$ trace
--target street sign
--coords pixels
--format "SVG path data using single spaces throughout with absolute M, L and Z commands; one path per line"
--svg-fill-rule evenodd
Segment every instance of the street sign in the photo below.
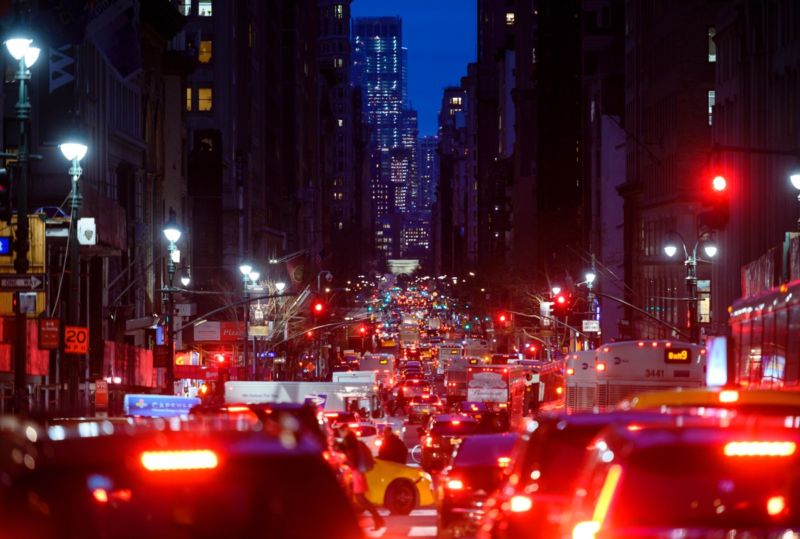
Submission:
M 82 355 L 88 353 L 89 339 L 89 330 L 87 327 L 75 326 L 65 326 L 64 331 L 64 353 Z
M 0 289 L 7 291 L 17 290 L 24 291 L 44 291 L 45 278 L 44 274 L 0 274 Z
M 38 345 L 39 349 L 48 350 L 55 350 L 59 348 L 60 335 L 59 331 L 60 327 L 60 323 L 59 319 L 54 319 L 42 318 L 38 320 L 39 337 L 38 340 Z
M 97 412 L 108 411 L 108 399 L 109 395 L 108 388 L 108 382 L 105 380 L 96 380 L 95 385 L 95 411 Z
M 600 324 L 599 320 L 582 320 L 582 331 L 587 333 L 591 332 L 598 333 L 600 332 Z

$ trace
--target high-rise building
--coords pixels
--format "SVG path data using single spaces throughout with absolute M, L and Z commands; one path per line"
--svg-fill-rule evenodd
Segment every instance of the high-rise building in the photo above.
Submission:
M 439 174 L 439 163 L 437 149 L 439 142 L 438 135 L 421 137 L 418 142 L 417 157 L 417 162 L 419 193 L 419 199 L 416 206 L 421 209 L 430 211 L 435 200 Z
M 403 220 L 402 216 L 416 210 L 419 198 L 419 185 L 417 177 L 417 112 L 408 108 L 407 73 L 407 50 L 402 47 L 402 20 L 398 17 L 355 18 L 353 25 L 353 83 L 363 89 L 363 115 L 369 126 L 371 153 L 374 157 L 370 166 L 371 174 L 370 181 L 376 242 L 376 246 L 384 255 L 388 254 L 386 236 L 395 238 L 391 251 L 397 256 L 400 248 L 400 230 Z

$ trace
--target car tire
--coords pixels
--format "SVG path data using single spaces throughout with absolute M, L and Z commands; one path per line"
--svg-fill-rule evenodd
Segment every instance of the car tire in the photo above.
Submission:
M 387 489 L 384 500 L 384 506 L 394 515 L 407 515 L 417 506 L 417 491 L 416 487 L 411 481 L 403 479 L 397 479 L 390 484 Z

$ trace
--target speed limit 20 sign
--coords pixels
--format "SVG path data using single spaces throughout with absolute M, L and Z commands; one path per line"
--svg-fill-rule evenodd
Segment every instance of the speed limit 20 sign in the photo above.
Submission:
M 89 338 L 89 330 L 87 327 L 75 326 L 64 326 L 64 353 L 71 354 L 88 354 Z

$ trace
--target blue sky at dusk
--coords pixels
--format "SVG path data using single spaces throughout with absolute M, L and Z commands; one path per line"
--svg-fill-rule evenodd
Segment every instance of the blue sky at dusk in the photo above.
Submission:
M 458 85 L 462 76 L 466 74 L 466 65 L 476 59 L 476 0 L 353 0 L 352 7 L 352 17 L 379 16 L 401 16 L 403 26 L 403 46 L 408 47 L 409 65 L 409 76 L 408 87 L 412 105 L 419 113 L 419 136 L 435 134 L 437 130 L 437 118 L 441 103 L 442 91 L 446 86 Z

